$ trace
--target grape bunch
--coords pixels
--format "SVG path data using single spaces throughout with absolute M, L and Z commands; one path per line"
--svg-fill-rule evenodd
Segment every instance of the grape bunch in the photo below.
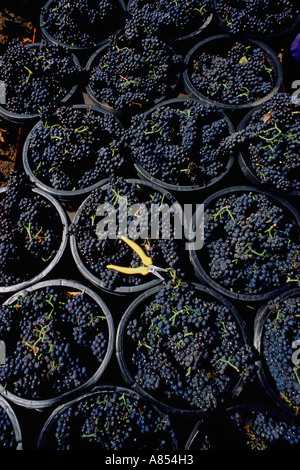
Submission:
M 278 288 L 290 286 L 299 283 L 299 227 L 291 213 L 282 207 L 271 197 L 264 193 L 242 190 L 217 197 L 207 205 L 205 210 L 204 247 L 200 253 L 201 263 L 210 278 L 227 290 L 236 293 L 249 295 L 269 292 Z
M 299 312 L 300 300 L 299 296 L 290 296 L 284 299 L 279 298 L 271 301 L 268 305 L 268 316 L 265 322 L 262 337 L 262 357 L 265 365 L 271 378 L 270 382 L 283 401 L 297 414 L 300 408 L 299 371 L 300 366 L 297 362 L 292 360 L 294 351 L 298 348 L 293 349 L 293 345 L 300 343 L 299 322 Z
M 300 146 L 299 148 L 300 134 L 299 103 L 291 98 L 290 94 L 278 93 L 271 99 L 262 105 L 258 111 L 251 115 L 244 128 L 239 132 L 240 136 L 240 145 L 236 145 L 243 153 L 250 164 L 250 168 L 258 179 L 260 183 L 273 189 L 288 193 L 300 191 L 300 167 L 299 158 Z
M 0 406 L 0 450 L 3 451 L 12 450 L 16 450 L 18 444 L 16 438 L 15 432 L 12 421 L 4 407 L 5 406 Z
M 218 411 L 218 410 L 207 419 L 202 421 L 197 428 L 197 434 L 193 433 L 189 450 L 194 451 L 210 451 L 224 450 L 249 451 L 263 451 L 298 450 L 300 442 L 300 427 L 298 422 L 290 418 L 273 407 L 258 405 L 243 404 Z
M 274 69 L 272 64 L 270 64 L 265 52 L 260 47 L 245 41 L 236 41 L 232 39 L 227 41 L 220 40 L 220 45 L 216 44 L 214 49 L 212 45 L 205 49 L 196 50 L 192 56 L 190 61 L 188 73 L 191 83 L 197 91 L 209 99 L 216 102 L 228 105 L 243 105 L 255 102 L 267 96 L 273 89 L 274 85 Z
M 0 249 L 1 264 L 0 268 L 1 278 L 1 286 L 11 286 L 29 280 L 46 268 L 54 257 L 61 245 L 63 231 L 62 222 L 56 208 L 45 198 L 40 194 L 32 192 L 28 183 L 28 179 L 24 174 L 13 173 L 0 200 L 0 232 L 1 236 Z
M 106 267 L 110 264 L 133 268 L 142 266 L 141 258 L 118 235 L 122 234 L 135 241 L 153 260 L 153 264 L 165 268 L 173 268 L 178 266 L 183 241 L 175 233 L 175 216 L 170 205 L 170 225 L 167 217 L 163 217 L 161 209 L 164 205 L 170 203 L 165 194 L 153 188 L 138 183 L 128 181 L 121 177 L 110 177 L 109 182 L 104 187 L 96 188 L 84 202 L 69 229 L 72 238 L 75 242 L 79 257 L 86 269 L 99 279 L 102 287 L 111 290 L 124 286 L 138 286 L 154 278 L 150 275 L 145 277 L 139 274 L 122 274 Z
M 119 171 L 125 167 L 124 153 L 120 144 L 121 126 L 112 114 L 102 114 L 88 107 L 84 108 L 74 108 L 65 106 L 57 109 L 53 115 L 42 119 L 41 124 L 33 129 L 29 136 L 28 157 L 29 166 L 36 177 L 43 183 L 55 189 L 72 191 L 85 188 L 97 183 L 112 174 Z
M 245 447 L 247 447 L 251 450 L 271 450 L 288 449 L 294 446 L 299 447 L 300 441 L 300 429 L 299 424 L 291 422 L 283 417 L 276 416 L 276 412 L 274 412 L 259 410 L 253 410 L 245 413 L 242 411 L 238 411 L 231 415 L 230 417 L 234 422 L 239 432 L 244 434 Z
M 215 7 L 217 13 L 230 33 L 235 34 L 241 34 L 263 36 L 268 36 L 274 34 L 279 34 L 290 28 L 295 22 L 300 12 L 298 3 L 294 0 L 253 0 L 249 1 L 243 0 L 236 1 L 228 0 L 216 0 Z
M 57 417 L 52 428 L 43 440 L 42 448 L 52 450 L 103 450 L 107 451 L 138 450 L 172 450 L 174 446 L 174 433 L 168 415 L 160 412 L 143 399 L 130 391 L 122 388 L 108 388 L 91 394 L 71 404 Z
M 243 383 L 251 379 L 255 368 L 255 353 L 243 335 L 239 321 L 229 307 L 213 297 L 199 291 L 191 285 L 182 283 L 176 272 L 176 277 L 167 281 L 157 293 L 143 302 L 126 320 L 125 335 L 122 346 L 127 368 L 137 384 L 144 390 L 161 402 L 180 409 L 206 412 L 213 410 L 229 396 L 238 382 Z
M 54 0 L 48 7 L 44 6 L 41 11 L 43 18 L 43 26 L 46 30 L 55 40 L 70 46 L 85 47 L 90 47 L 95 46 L 100 42 L 107 39 L 113 33 L 123 26 L 125 14 L 119 2 L 112 0 L 82 0 L 78 2 L 74 0 L 61 0 L 63 1 Z
M 161 40 L 154 36 L 148 35 L 144 38 L 129 39 L 124 34 L 115 39 L 111 39 L 108 46 L 97 56 L 91 66 L 88 85 L 94 97 L 101 103 L 105 103 L 116 111 L 136 114 L 150 107 L 156 100 L 171 94 L 178 81 L 178 76 L 181 72 L 183 64 L 182 57 L 177 54 Z
M 197 185 L 204 187 L 221 176 L 226 171 L 229 160 L 233 158 L 232 143 L 227 149 L 226 140 L 230 132 L 228 121 L 214 105 L 206 105 L 189 99 L 182 105 L 163 104 L 149 113 L 145 113 L 134 116 L 127 132 L 128 136 L 127 140 L 133 160 L 137 163 L 152 176 L 168 184 L 181 185 Z
M 124 32 L 129 38 L 146 36 L 147 34 L 156 35 L 164 40 L 181 37 L 189 34 L 200 28 L 204 23 L 211 12 L 211 5 L 209 0 L 194 0 L 187 2 L 184 0 L 131 0 L 129 8 L 129 17 L 125 22 Z
M 9 44 L 2 58 L 2 62 L 0 72 L 0 79 L 6 84 L 6 94 L 5 109 L 10 112 L 22 114 L 34 114 L 41 113 L 44 109 L 55 108 L 70 92 L 73 87 L 79 83 L 84 73 L 82 68 L 74 62 L 72 55 L 63 47 L 50 44 L 43 40 L 39 44 L 29 45 L 22 45 L 18 40 L 13 40 Z
M 104 359 L 108 346 L 108 328 L 107 319 L 102 309 L 94 299 L 85 292 L 72 287 L 62 287 L 53 285 L 22 293 L 13 301 L 3 304 L 0 310 L 0 336 L 6 345 L 6 365 L 0 369 L 0 380 L 2 385 L 6 385 L 8 391 L 24 399 L 34 399 L 39 400 L 53 398 L 63 393 L 73 390 L 87 381 L 97 371 Z

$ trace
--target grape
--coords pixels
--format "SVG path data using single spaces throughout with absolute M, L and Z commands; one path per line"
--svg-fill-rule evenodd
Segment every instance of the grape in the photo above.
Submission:
M 43 16 L 43 26 L 46 30 L 55 40 L 70 46 L 90 48 L 105 40 L 123 25 L 125 17 L 125 13 L 118 1 L 110 0 L 82 0 L 78 2 L 74 0 L 64 0 L 60 1 L 54 0 L 48 8 L 44 6 L 41 12 Z
M 0 369 L 0 382 L 6 385 L 8 391 L 24 399 L 40 400 L 53 398 L 63 393 L 74 390 L 92 377 L 103 362 L 108 348 L 108 324 L 107 319 L 102 309 L 90 295 L 73 287 L 60 287 L 56 285 L 50 285 L 46 287 L 37 287 L 33 290 L 22 293 L 13 301 L 3 304 L 0 309 L 0 336 L 6 344 L 6 365 Z
M 112 38 L 106 48 L 101 51 L 101 55 L 97 55 L 91 66 L 88 84 L 94 97 L 99 103 L 104 103 L 120 113 L 134 115 L 148 108 L 157 100 L 171 94 L 181 72 L 183 65 L 182 57 L 177 54 L 161 40 L 154 36 L 129 39 L 124 33 L 116 39 Z
M 9 44 L 2 58 L 2 63 L 0 73 L 0 79 L 5 82 L 6 90 L 6 96 L 5 109 L 10 112 L 21 114 L 35 114 L 42 113 L 43 109 L 55 108 L 68 94 L 83 76 L 83 69 L 75 63 L 73 57 L 65 48 L 50 44 L 43 40 L 38 44 L 27 46 L 22 45 L 18 40 L 13 40 Z
M 226 26 L 232 34 L 251 34 L 265 37 L 274 34 L 280 34 L 291 27 L 300 13 L 300 11 L 296 4 L 298 2 L 291 0 L 246 0 L 237 1 L 225 0 L 216 0 L 216 11 Z
M 299 282 L 299 230 L 292 215 L 267 195 L 262 192 L 242 191 L 218 197 L 205 208 L 204 249 L 205 254 L 201 253 L 201 264 L 212 279 L 228 291 L 245 295 L 262 294 L 286 286 L 292 286 L 292 281 Z
M 188 65 L 188 75 L 191 83 L 196 90 L 201 94 L 212 101 L 228 105 L 247 105 L 255 102 L 263 98 L 273 91 L 274 84 L 274 70 L 272 65 L 268 63 L 268 59 L 263 49 L 256 45 L 246 41 L 230 39 L 227 41 L 220 39 L 219 44 L 215 42 L 215 47 L 209 44 L 201 49 L 196 49 L 190 58 L 190 62 Z
M 129 13 L 129 17 L 125 23 L 125 33 L 129 38 L 138 37 L 144 37 L 150 34 L 155 35 L 165 40 L 172 38 L 181 37 L 195 31 L 204 23 L 211 11 L 211 6 L 209 0 L 192 0 L 188 2 L 184 0 L 132 0 L 130 4 Z
M 61 107 L 52 115 L 42 119 L 41 124 L 33 129 L 29 136 L 28 155 L 29 166 L 36 177 L 43 183 L 55 189 L 72 191 L 89 187 L 117 172 L 125 171 L 124 151 L 121 142 L 121 136 L 122 132 L 120 123 L 110 114 L 100 114 L 96 110 L 66 107 Z
M 132 450 L 172 450 L 176 444 L 173 430 L 168 415 L 159 411 L 135 393 L 123 388 L 106 387 L 69 404 L 57 417 L 49 434 L 46 428 L 45 434 L 41 436 L 42 440 L 41 448 L 56 450 L 73 450 L 77 449 L 113 451 Z
M 244 383 L 251 379 L 255 368 L 254 363 L 255 353 L 243 336 L 237 319 L 231 311 L 229 306 L 199 291 L 190 283 L 185 284 L 180 281 L 177 272 L 176 277 L 167 281 L 159 291 L 147 299 L 130 314 L 122 326 L 124 330 L 124 338 L 119 346 L 130 374 L 138 385 L 146 392 L 166 405 L 184 410 L 189 410 L 205 412 L 213 410 L 219 405 L 224 402 L 239 380 Z
M 31 191 L 28 182 L 28 178 L 24 173 L 13 172 L 0 201 L 1 216 L 0 221 L 0 231 L 1 235 L 0 250 L 1 262 L 0 269 L 2 286 L 11 286 L 31 279 L 46 268 L 54 257 L 62 243 L 63 229 L 61 218 L 55 207 L 42 195 Z
M 225 172 L 229 159 L 233 158 L 232 145 L 227 146 L 227 138 L 230 132 L 228 123 L 224 116 L 220 114 L 216 106 L 204 105 L 192 100 L 188 100 L 182 105 L 163 104 L 150 113 L 144 113 L 133 117 L 130 127 L 127 132 L 127 140 L 132 158 L 145 170 L 152 176 L 168 184 L 181 185 L 198 185 L 204 187 L 218 178 Z

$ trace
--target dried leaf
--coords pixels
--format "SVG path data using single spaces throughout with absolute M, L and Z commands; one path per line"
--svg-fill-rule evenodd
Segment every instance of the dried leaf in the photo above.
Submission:
M 0 129 L 0 142 L 4 143 L 5 141 L 5 135 L 7 135 L 8 131 L 3 129 Z
M 271 111 L 269 111 L 263 118 L 263 122 L 265 123 L 269 121 L 271 118 Z
M 32 43 L 32 39 L 28 38 L 23 38 L 21 42 L 22 42 L 23 45 L 27 45 Z
M 69 297 L 73 298 L 77 296 L 78 295 L 83 295 L 85 292 L 85 290 L 81 291 L 82 292 L 78 291 L 68 291 L 66 292 L 66 296 Z

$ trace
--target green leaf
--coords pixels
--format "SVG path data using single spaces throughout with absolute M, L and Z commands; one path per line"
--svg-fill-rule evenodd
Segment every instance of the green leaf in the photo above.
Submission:
M 239 63 L 243 64 L 247 64 L 248 62 L 248 60 L 246 56 L 244 56 L 240 59 Z

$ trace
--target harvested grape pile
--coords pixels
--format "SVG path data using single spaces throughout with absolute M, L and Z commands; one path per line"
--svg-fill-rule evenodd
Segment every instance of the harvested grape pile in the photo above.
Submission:
M 295 295 L 282 299 L 276 299 L 268 303 L 268 315 L 263 329 L 261 346 L 263 361 L 271 377 L 270 382 L 278 395 L 291 409 L 298 413 L 300 408 L 299 369 L 299 365 L 297 359 L 293 360 L 293 353 L 297 348 L 297 344 L 300 344 L 299 323 L 299 310 L 300 300 L 299 296 Z
M 2 58 L 2 63 L 0 71 L 0 78 L 6 85 L 6 92 L 5 109 L 8 111 L 21 114 L 36 114 L 41 112 L 44 108 L 55 107 L 69 94 L 73 86 L 77 84 L 82 72 L 81 67 L 74 62 L 74 58 L 63 48 L 49 44 L 42 40 L 40 44 L 30 45 L 22 45 L 19 41 L 15 40 L 10 42 Z
M 297 100 L 292 100 L 289 94 L 278 93 L 270 100 L 262 105 L 260 109 L 251 116 L 241 131 L 240 140 L 240 149 L 243 153 L 243 156 L 249 164 L 251 170 L 260 183 L 267 187 L 287 193 L 299 192 L 300 188 L 300 164 L 299 160 L 300 144 L 300 117 L 299 119 L 300 107 Z
M 169 450 L 173 448 L 174 442 L 174 436 L 170 421 L 168 416 L 160 412 L 135 394 L 131 394 L 128 390 L 119 388 L 109 390 L 100 391 L 71 404 L 56 417 L 51 424 L 50 434 L 46 433 L 43 437 L 41 449 L 52 450 L 105 450 L 109 451 L 136 450 Z
M 251 450 L 258 450 L 287 449 L 291 447 L 299 445 L 300 441 L 300 427 L 295 423 L 289 423 L 289 420 L 285 421 L 284 417 L 277 417 L 275 412 L 274 414 L 262 411 L 254 412 L 250 413 L 237 412 L 231 417 L 236 423 L 239 432 L 244 433 L 244 438 L 247 439 L 246 443 Z
M 227 408 L 224 412 L 217 413 L 206 420 L 198 428 L 198 433 L 191 444 L 190 450 L 214 451 L 221 450 L 236 450 L 238 448 L 243 451 L 260 451 L 297 450 L 300 442 L 300 429 L 299 424 L 280 412 L 275 408 L 267 406 L 248 405 L 244 405 Z
M 103 114 L 94 109 L 86 108 L 74 108 L 65 106 L 56 110 L 55 114 L 42 119 L 41 124 L 34 128 L 29 136 L 28 159 L 30 168 L 39 181 L 55 189 L 71 191 L 82 189 L 95 184 L 113 174 L 124 170 L 125 163 L 120 142 L 121 132 L 121 125 L 112 114 Z
M 160 215 L 159 208 L 165 203 L 169 202 L 165 193 L 137 182 L 132 182 L 119 178 L 111 178 L 107 185 L 95 189 L 85 201 L 77 213 L 73 223 L 70 227 L 70 232 L 79 257 L 88 270 L 94 274 L 104 288 L 111 290 L 121 286 L 134 286 L 141 285 L 154 277 L 150 275 L 145 277 L 139 274 L 126 275 L 108 268 L 107 265 L 116 265 L 134 268 L 141 266 L 142 262 L 140 258 L 117 234 L 122 234 L 133 240 L 138 238 L 137 243 L 142 247 L 146 254 L 152 258 L 154 264 L 163 268 L 173 268 L 178 267 L 182 243 L 181 239 L 175 239 L 175 225 L 171 216 L 170 230 L 167 237 L 163 238 L 165 223 Z M 151 216 L 151 205 L 156 205 L 158 211 Z M 157 227 L 158 233 L 151 232 L 151 221 Z
M 42 25 L 46 30 L 55 40 L 70 46 L 91 47 L 96 45 L 123 26 L 125 16 L 125 12 L 122 6 L 118 1 L 108 0 L 82 0 L 78 2 L 74 0 L 63 0 L 61 1 L 53 0 L 50 4 L 42 8 L 43 21 Z
M 129 2 L 129 19 L 126 20 L 125 27 L 126 34 L 131 37 L 143 36 L 153 34 L 167 40 L 187 35 L 199 29 L 211 13 L 211 3 L 207 0 L 192 0 L 188 2 L 184 0 L 157 0 L 153 1 L 145 0 L 133 0 Z
M 182 185 L 197 185 L 204 187 L 221 176 L 226 170 L 230 159 L 234 157 L 231 144 L 227 147 L 226 142 L 231 129 L 227 120 L 219 111 L 216 106 L 205 105 L 196 101 L 189 100 L 182 104 L 163 104 L 151 112 L 137 115 L 132 119 L 132 123 L 128 131 L 128 144 L 130 148 L 130 153 L 134 161 L 142 166 L 151 176 L 169 184 Z
M 265 36 L 281 33 L 288 29 L 294 24 L 297 17 L 300 13 L 299 5 L 297 1 L 293 0 L 252 0 L 251 2 L 244 0 L 215 0 L 215 9 L 221 19 L 232 34 L 252 34 L 258 36 Z
M 256 45 L 238 40 L 229 42 L 220 40 L 219 45 L 211 46 L 212 50 L 200 49 L 193 54 L 190 65 L 189 77 L 193 86 L 203 95 L 207 98 L 214 101 L 225 104 L 236 105 L 248 104 L 262 99 L 272 91 L 274 86 L 273 67 L 268 61 L 266 54 L 262 48 Z
M 156 294 L 129 316 L 125 331 L 131 341 L 124 340 L 124 350 L 128 352 L 125 363 L 136 383 L 145 391 L 167 405 L 186 410 L 211 411 L 221 404 L 233 391 L 238 382 L 246 382 L 252 375 L 254 368 L 254 354 L 247 341 L 239 321 L 228 306 L 189 285 L 184 285 L 180 281 L 169 280 Z
M 116 111 L 134 114 L 148 108 L 155 103 L 155 100 L 161 99 L 172 92 L 174 87 L 178 82 L 178 76 L 181 72 L 183 67 L 182 58 L 161 40 L 154 36 L 149 36 L 139 39 L 130 39 L 124 34 L 116 38 L 112 38 L 108 46 L 103 49 L 95 58 L 91 66 L 88 84 L 94 97 L 100 102 L 109 106 Z
M 265 194 L 248 190 L 222 196 L 208 204 L 205 211 L 205 244 L 206 260 L 202 263 L 212 279 L 225 288 L 236 293 L 247 294 L 256 294 L 271 291 L 281 286 L 285 286 L 290 282 L 299 282 L 299 227 L 294 218 L 277 203 Z M 204 254 L 201 259 L 205 259 Z
M 95 373 L 102 363 L 108 347 L 108 329 L 106 317 L 101 307 L 89 295 L 71 287 L 63 288 L 56 286 L 49 286 L 21 294 L 11 302 L 0 307 L 0 334 L 7 346 L 7 354 L 5 367 L 0 368 L 0 380 L 6 390 L 22 398 L 42 400 L 56 397 L 61 394 L 70 391 L 83 384 Z
M 14 174 L 9 181 L 5 191 L 1 194 L 0 207 L 1 216 L 0 221 L 0 232 L 1 236 L 0 251 L 1 263 L 0 267 L 1 279 L 1 286 L 15 285 L 29 280 L 47 267 L 56 254 L 62 243 L 63 231 L 62 221 L 58 212 L 48 199 L 37 193 L 32 192 L 30 187 L 26 186 L 27 178 L 23 175 Z
M 0 405 L 0 451 L 16 450 L 18 444 L 16 438 L 15 432 L 13 426 L 13 424 L 8 414 L 2 405 L 1 407 Z

